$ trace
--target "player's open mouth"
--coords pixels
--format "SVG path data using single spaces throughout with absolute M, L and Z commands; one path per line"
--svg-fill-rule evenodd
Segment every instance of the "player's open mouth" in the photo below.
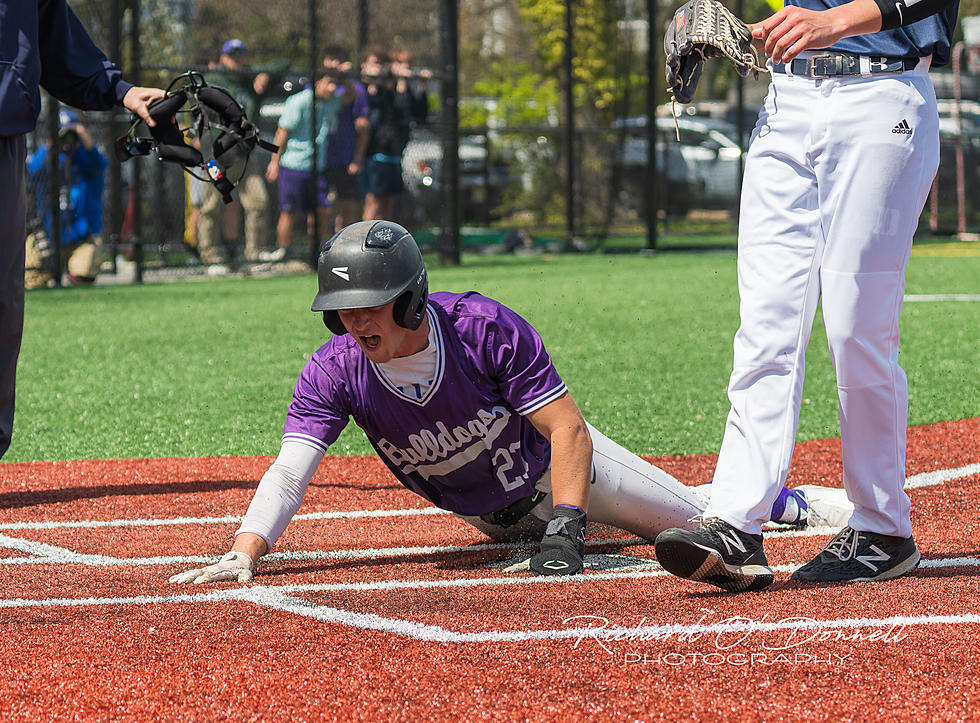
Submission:
M 361 336 L 360 339 L 364 347 L 368 350 L 373 350 L 377 349 L 380 344 L 380 336 L 376 335 L 369 335 L 365 336 Z

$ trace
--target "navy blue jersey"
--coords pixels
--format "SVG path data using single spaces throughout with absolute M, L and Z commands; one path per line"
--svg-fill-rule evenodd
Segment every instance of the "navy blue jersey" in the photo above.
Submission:
M 122 104 L 122 100 L 132 85 L 122 80 L 120 72 L 97 47 L 65 0 L 0 0 L 0 136 L 11 136 L 29 132 L 34 129 L 41 106 L 40 85 L 60 101 L 79 108 L 94 110 L 106 110 Z
M 958 10 L 959 0 L 955 1 L 951 6 L 929 17 L 906 26 L 842 39 L 830 47 L 835 50 L 862 55 L 894 57 L 920 57 L 932 55 L 931 67 L 937 67 L 949 64 L 951 41 Z M 845 4 L 851 0 L 786 0 L 786 4 L 819 11 Z

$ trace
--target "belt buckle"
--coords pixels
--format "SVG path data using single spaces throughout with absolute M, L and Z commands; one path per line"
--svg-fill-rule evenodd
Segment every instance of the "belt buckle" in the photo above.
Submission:
M 827 65 L 823 71 L 818 71 L 816 66 L 818 61 L 827 61 L 828 64 L 837 57 L 831 53 L 825 53 L 823 54 L 811 56 L 808 62 L 810 67 L 809 77 L 813 79 L 825 79 L 837 75 L 837 72 L 827 72 Z

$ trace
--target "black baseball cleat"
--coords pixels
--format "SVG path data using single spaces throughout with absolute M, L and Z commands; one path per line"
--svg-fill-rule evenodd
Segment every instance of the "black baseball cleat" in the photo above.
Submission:
M 711 584 L 730 592 L 738 592 L 763 589 L 773 582 L 774 576 L 764 554 L 762 536 L 745 533 L 717 518 L 708 518 L 703 520 L 700 528 L 692 531 L 676 528 L 665 530 L 658 535 L 655 541 L 656 556 L 661 566 L 672 574 L 682 578 Z
M 816 557 L 793 573 L 790 579 L 809 582 L 841 582 L 880 581 L 908 574 L 918 566 L 921 556 L 912 537 L 905 538 L 855 530 L 848 526 L 839 532 Z

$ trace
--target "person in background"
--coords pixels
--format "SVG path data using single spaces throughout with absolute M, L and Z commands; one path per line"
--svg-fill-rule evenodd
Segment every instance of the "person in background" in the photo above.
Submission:
M 255 73 L 249 69 L 245 42 L 233 37 L 223 44 L 216 69 L 207 71 L 205 78 L 208 84 L 221 87 L 228 91 L 244 109 L 247 118 L 254 121 L 258 118 L 262 100 L 270 85 L 270 75 L 265 72 Z M 243 177 L 236 184 L 236 196 L 244 216 L 245 260 L 251 262 L 259 260 L 259 254 L 269 241 L 268 216 L 269 195 L 262 171 L 258 164 L 251 163 L 246 166 Z M 237 238 L 226 237 L 224 223 L 227 213 L 220 192 L 211 184 L 205 184 L 198 226 L 198 249 L 202 262 L 208 265 L 211 272 L 217 274 L 226 270 L 225 262 L 230 261 L 238 242 Z
M 324 67 L 333 69 L 347 77 L 346 87 L 351 90 L 339 111 L 336 124 L 328 139 L 330 151 L 327 157 L 327 179 L 331 190 L 334 230 L 338 231 L 351 223 L 361 219 L 363 212 L 363 194 L 361 178 L 367 146 L 370 136 L 370 122 L 366 88 L 362 83 L 350 77 L 352 66 L 347 50 L 334 44 L 326 49 L 323 62 Z
M 102 260 L 103 197 L 107 160 L 95 143 L 90 132 L 70 109 L 62 109 L 59 113 L 59 133 L 56 139 L 39 147 L 27 160 L 27 168 L 35 201 L 36 219 L 34 224 L 35 230 L 26 237 L 26 287 L 30 289 L 44 286 L 67 265 L 69 280 L 74 284 L 93 284 Z M 60 259 L 55 254 L 53 215 L 51 211 L 51 171 L 50 155 L 57 151 L 60 171 Z
M 291 259 L 294 228 L 297 219 L 306 220 L 309 213 L 318 213 L 318 225 L 322 232 L 327 231 L 330 213 L 330 202 L 328 198 L 327 160 L 332 150 L 329 144 L 329 134 L 336 125 L 339 110 L 347 98 L 347 86 L 342 82 L 338 83 L 339 73 L 331 68 L 321 68 L 318 72 L 314 87 L 305 89 L 287 98 L 273 142 L 279 147 L 267 166 L 265 177 L 270 182 L 278 182 L 280 215 L 277 224 L 278 249 L 269 253 L 260 253 L 260 260 L 267 262 L 281 262 Z M 311 135 L 311 116 L 316 99 L 315 113 L 318 130 L 316 137 L 316 163 L 314 166 L 314 141 Z
M 413 82 L 411 67 L 403 60 L 393 61 L 387 53 L 379 48 L 368 48 L 365 53 L 361 68 L 362 82 L 366 85 L 369 109 L 370 133 L 364 172 L 365 202 L 363 220 L 391 219 L 397 195 L 403 191 L 402 160 L 404 150 L 409 140 L 412 124 L 425 122 L 428 112 L 428 99 L 423 86 Z

